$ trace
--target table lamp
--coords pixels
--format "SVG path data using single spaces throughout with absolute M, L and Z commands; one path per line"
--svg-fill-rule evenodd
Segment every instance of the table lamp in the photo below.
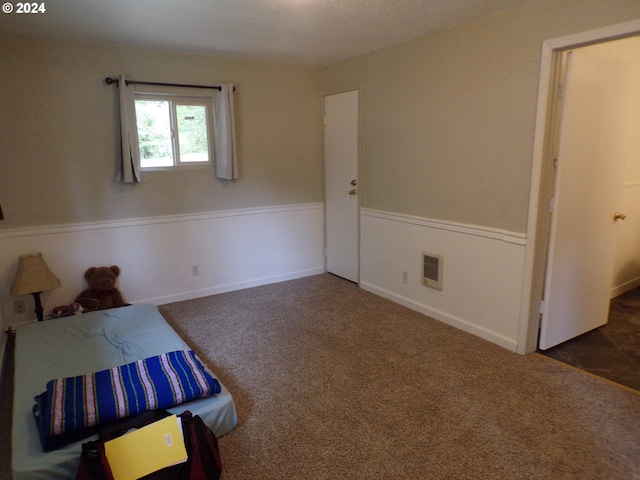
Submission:
M 39 321 L 43 321 L 43 308 L 40 298 L 40 294 L 44 291 L 52 290 L 60 287 L 62 282 L 51 272 L 44 259 L 42 253 L 32 253 L 28 254 L 20 255 L 18 269 L 11 290 L 11 296 L 19 296 L 29 294 L 33 295 L 35 302 L 35 312 Z

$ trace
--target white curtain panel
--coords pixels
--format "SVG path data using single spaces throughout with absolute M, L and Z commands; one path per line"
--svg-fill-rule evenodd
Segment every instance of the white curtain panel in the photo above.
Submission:
M 234 98 L 234 88 L 233 84 L 220 84 L 220 91 L 215 91 L 214 96 L 215 134 L 216 168 L 216 177 L 221 179 L 230 180 L 238 178 L 238 166 L 235 125 Z
M 122 152 L 119 171 L 117 175 L 117 180 L 123 183 L 141 183 L 140 163 L 139 144 L 136 121 L 135 106 L 134 89 L 133 85 L 127 85 L 124 75 L 120 75 L 118 84 L 119 94 L 121 136 L 121 148 Z

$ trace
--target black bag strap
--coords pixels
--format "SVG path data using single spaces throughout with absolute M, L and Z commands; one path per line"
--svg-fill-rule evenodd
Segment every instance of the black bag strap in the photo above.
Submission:
M 222 469 L 221 457 L 216 436 L 213 432 L 203 421 L 199 415 L 192 416 L 191 412 L 186 411 L 180 415 L 182 422 L 188 456 L 187 464 L 188 470 L 188 476 L 183 477 L 192 480 L 219 480 Z

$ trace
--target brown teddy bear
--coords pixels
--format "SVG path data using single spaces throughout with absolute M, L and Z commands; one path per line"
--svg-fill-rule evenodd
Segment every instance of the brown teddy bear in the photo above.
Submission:
M 75 301 L 80 304 L 85 312 L 90 311 L 101 310 L 130 305 L 124 299 L 120 291 L 116 286 L 117 278 L 120 274 L 120 269 L 118 266 L 91 267 L 85 272 L 84 276 L 88 284 L 89 288 L 81 292 L 78 296 Z

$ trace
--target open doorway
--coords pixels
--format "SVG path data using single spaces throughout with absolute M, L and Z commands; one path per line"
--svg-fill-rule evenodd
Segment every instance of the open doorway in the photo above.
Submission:
M 640 37 L 633 37 L 561 51 L 558 90 L 553 124 L 558 131 L 551 136 L 549 151 L 552 167 L 549 171 L 551 196 L 549 237 L 539 341 L 539 348 L 545 350 L 607 323 L 609 302 L 615 291 L 622 292 L 640 284 L 640 209 L 636 206 L 640 200 L 640 156 L 640 97 L 637 86 L 640 82 Z
M 523 286 L 529 301 L 524 306 L 527 312 L 521 317 L 522 326 L 519 339 L 519 351 L 524 353 L 537 350 L 541 324 L 541 302 L 548 280 L 546 276 L 548 258 L 553 247 L 550 241 L 551 222 L 550 201 L 554 195 L 555 181 L 554 176 L 555 172 L 553 142 L 556 100 L 555 92 L 562 72 L 561 58 L 564 51 L 640 35 L 640 20 L 638 20 L 546 41 L 543 45 L 539 95 L 532 172 L 532 179 L 527 251 L 527 264 L 529 283 Z M 588 264 L 599 256 L 597 252 L 582 263 Z M 609 221 L 613 222 L 613 210 Z M 635 243 L 640 246 L 640 238 Z M 610 289 L 611 283 L 605 288 Z M 590 278 L 587 273 L 584 278 Z
M 543 302 L 556 302 L 555 308 L 542 308 L 539 346 L 547 356 L 640 391 L 640 230 L 640 95 L 637 87 L 640 83 L 640 36 L 633 36 L 562 51 L 558 62 L 559 92 L 552 122 L 558 133 L 550 137 L 548 148 L 554 159 L 549 179 L 554 201 L 560 200 L 562 208 L 552 207 Z M 591 273 L 602 278 L 590 278 Z

